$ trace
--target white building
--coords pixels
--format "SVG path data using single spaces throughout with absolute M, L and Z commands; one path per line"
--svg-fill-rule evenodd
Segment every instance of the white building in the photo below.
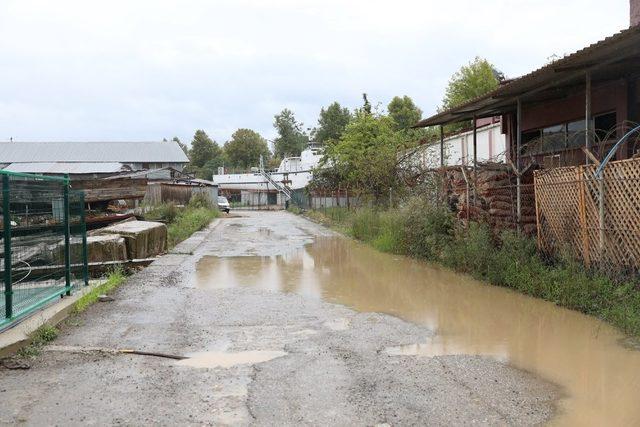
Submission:
M 72 173 L 95 174 L 114 173 L 126 170 L 134 171 L 165 168 L 169 167 L 181 171 L 189 160 L 178 144 L 173 141 L 135 142 L 49 142 L 45 141 L 33 142 L 13 141 L 9 142 L 0 142 L 0 168 L 16 172 L 55 174 Z
M 485 124 L 479 120 L 476 132 L 477 142 L 477 162 L 504 162 L 507 145 L 506 135 L 502 134 L 500 120 L 496 118 Z M 446 166 L 473 165 L 473 131 L 471 130 L 444 137 L 444 154 Z M 440 166 L 440 145 L 438 141 L 434 143 L 420 147 L 415 152 L 411 159 L 411 163 L 427 168 L 436 168 Z
M 309 183 L 312 177 L 312 171 L 319 163 L 322 156 L 319 149 L 310 147 L 302 152 L 299 157 L 288 157 L 283 159 L 277 170 L 269 173 L 272 179 L 279 184 L 286 185 L 289 189 L 293 190 L 305 188 Z M 213 175 L 212 181 L 219 186 L 220 189 L 233 190 L 277 191 L 258 170 L 254 173 L 230 174 L 221 174 Z
M 284 158 L 276 171 L 262 171 L 258 169 L 253 173 L 230 174 L 219 174 L 213 175 L 212 180 L 218 187 L 222 194 L 232 197 L 232 202 L 236 202 L 246 206 L 267 206 L 271 205 L 284 206 L 286 199 L 282 191 L 292 192 L 303 189 L 308 186 L 313 176 L 313 169 L 317 167 L 322 157 L 321 150 L 318 146 L 312 146 L 302 151 L 300 156 Z

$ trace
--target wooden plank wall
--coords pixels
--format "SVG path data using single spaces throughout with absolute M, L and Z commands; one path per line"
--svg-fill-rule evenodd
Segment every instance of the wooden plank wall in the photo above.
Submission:
M 203 187 L 186 185 L 163 183 L 155 183 L 149 185 L 144 200 L 146 204 L 156 205 L 162 203 L 174 203 L 180 205 L 184 205 L 188 204 L 194 194 L 202 194 L 210 198 L 213 203 L 217 195 L 215 187 Z
M 122 199 L 140 199 L 144 198 L 147 188 L 147 178 L 121 178 L 108 180 L 98 179 L 74 180 L 71 184 L 73 190 L 85 190 L 85 202 L 91 202 L 106 201 Z

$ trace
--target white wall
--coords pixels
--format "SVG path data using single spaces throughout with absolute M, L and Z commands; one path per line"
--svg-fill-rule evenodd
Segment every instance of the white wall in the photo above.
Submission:
M 506 135 L 501 133 L 501 127 L 500 122 L 477 129 L 477 156 L 478 162 L 504 162 L 507 145 L 506 140 Z M 473 165 L 473 132 L 469 131 L 445 138 L 444 140 L 445 154 L 445 165 L 449 166 L 458 165 Z M 419 164 L 423 167 L 431 167 L 435 168 L 440 166 L 440 143 L 436 143 L 418 149 L 411 160 L 412 163 Z

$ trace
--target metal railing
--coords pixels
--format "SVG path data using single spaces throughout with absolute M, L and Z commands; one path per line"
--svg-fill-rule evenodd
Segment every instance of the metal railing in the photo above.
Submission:
M 273 179 L 270 173 L 265 170 L 264 165 L 264 161 L 262 156 L 260 156 L 260 165 L 259 169 L 260 173 L 267 181 L 270 184 L 279 192 L 285 196 L 285 200 L 291 200 L 291 190 L 284 185 L 277 182 Z
M 0 268 L 3 278 L 0 287 L 0 329 L 57 298 L 71 294 L 74 288 L 88 284 L 86 224 L 83 191 L 72 191 L 68 177 L 50 177 L 1 171 L 2 189 L 0 196 L 0 206 L 2 210 L 2 253 L 0 257 Z

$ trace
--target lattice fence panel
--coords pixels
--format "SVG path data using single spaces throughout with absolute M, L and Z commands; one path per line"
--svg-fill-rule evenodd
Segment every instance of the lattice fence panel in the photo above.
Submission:
M 594 176 L 596 167 L 592 165 L 560 168 L 536 171 L 535 176 L 536 204 L 538 228 L 538 243 L 541 250 L 550 253 L 556 253 L 561 250 L 567 250 L 588 265 L 595 264 L 607 269 L 640 271 L 640 158 L 608 163 L 606 167 L 601 181 Z M 603 218 L 600 213 L 600 195 L 604 193 Z
M 540 247 L 543 251 L 551 253 L 555 252 L 567 242 L 581 242 L 580 225 L 581 218 L 580 211 L 580 193 L 579 189 L 581 182 L 574 167 L 567 168 L 558 168 L 539 171 L 535 174 L 534 182 L 536 199 L 536 208 L 538 227 L 538 239 Z M 583 259 L 582 246 L 573 244 L 568 248 L 575 250 L 574 255 Z

